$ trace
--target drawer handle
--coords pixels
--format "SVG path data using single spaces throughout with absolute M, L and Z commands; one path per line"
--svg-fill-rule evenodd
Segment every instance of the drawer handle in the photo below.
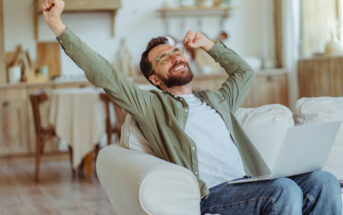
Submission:
M 6 101 L 2 103 L 3 108 L 4 107 L 7 107 L 11 104 L 7 101 Z
M 267 79 L 268 81 L 272 81 L 275 80 L 275 77 L 271 75 L 267 75 Z

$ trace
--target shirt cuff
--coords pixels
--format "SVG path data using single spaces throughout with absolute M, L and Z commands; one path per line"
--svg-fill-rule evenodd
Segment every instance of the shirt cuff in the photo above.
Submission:
M 222 55 L 223 51 L 221 50 L 226 49 L 227 49 L 226 45 L 221 41 L 217 41 L 211 48 L 208 52 L 209 55 L 215 59 L 217 59 Z
M 71 42 L 72 40 L 75 36 L 73 32 L 67 27 L 57 38 L 56 36 L 57 41 L 59 42 L 63 49 L 70 49 L 71 47 Z

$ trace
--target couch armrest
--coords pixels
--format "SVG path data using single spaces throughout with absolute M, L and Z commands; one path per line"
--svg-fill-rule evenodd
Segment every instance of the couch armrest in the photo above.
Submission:
M 118 215 L 124 214 L 137 215 L 147 214 L 158 215 L 180 215 L 184 214 L 191 215 L 200 214 L 200 192 L 197 180 L 190 171 L 180 166 L 165 161 L 145 153 L 126 149 L 117 145 L 111 145 L 102 149 L 99 153 L 96 164 L 96 167 L 99 179 L 105 190 L 115 210 Z

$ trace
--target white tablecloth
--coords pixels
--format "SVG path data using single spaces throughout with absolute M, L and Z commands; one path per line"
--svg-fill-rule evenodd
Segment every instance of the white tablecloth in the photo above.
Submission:
M 57 136 L 68 143 L 73 149 L 73 167 L 76 168 L 80 163 L 85 155 L 86 155 L 93 150 L 95 145 L 100 141 L 102 136 L 105 132 L 105 119 L 106 115 L 104 103 L 100 99 L 98 94 L 104 91 L 102 89 L 83 88 L 79 89 L 64 89 L 54 90 L 51 95 L 51 100 L 49 116 L 49 121 L 55 128 Z

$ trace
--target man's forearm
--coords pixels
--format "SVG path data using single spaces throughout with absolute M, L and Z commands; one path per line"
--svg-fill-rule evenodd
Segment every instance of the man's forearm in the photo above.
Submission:
M 221 42 L 217 42 L 208 52 L 209 55 L 217 62 L 221 65 L 228 74 L 232 74 L 238 72 L 250 73 L 254 73 L 253 69 L 236 53 L 232 50 L 228 48 Z
M 49 24 L 50 29 L 55 33 L 56 37 L 60 36 L 65 30 L 66 29 L 66 25 L 63 23 L 61 19 L 57 19 L 59 20 L 51 21 Z
M 202 49 L 207 52 L 214 46 L 214 42 L 213 42 L 209 40 L 203 45 Z

